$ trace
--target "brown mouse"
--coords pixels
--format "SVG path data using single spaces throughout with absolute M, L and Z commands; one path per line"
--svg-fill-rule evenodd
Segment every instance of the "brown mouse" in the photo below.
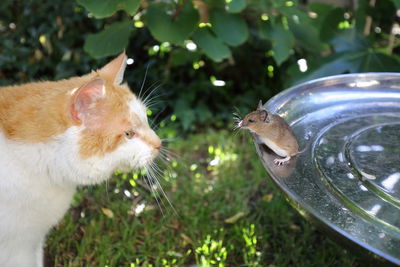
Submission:
M 255 133 L 259 140 L 259 142 L 264 144 L 272 150 L 278 155 L 285 158 L 281 159 L 275 158 L 274 164 L 281 165 L 289 161 L 293 157 L 304 152 L 306 148 L 302 151 L 298 151 L 299 146 L 295 136 L 289 125 L 279 115 L 268 112 L 263 106 L 260 100 L 257 110 L 254 111 L 246 115 L 243 119 L 238 121 L 237 127 L 248 130 L 253 133 Z

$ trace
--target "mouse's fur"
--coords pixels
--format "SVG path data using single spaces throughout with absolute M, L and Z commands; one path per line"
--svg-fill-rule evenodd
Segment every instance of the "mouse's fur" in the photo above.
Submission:
M 298 148 L 298 143 L 294 134 L 289 125 L 279 115 L 271 113 L 264 108 L 260 100 L 257 110 L 254 111 L 248 114 L 238 123 L 238 127 L 248 130 L 256 134 L 260 142 L 266 145 L 278 155 L 285 158 L 283 159 L 276 159 L 274 163 L 280 165 L 288 161 L 292 157 L 299 154 Z

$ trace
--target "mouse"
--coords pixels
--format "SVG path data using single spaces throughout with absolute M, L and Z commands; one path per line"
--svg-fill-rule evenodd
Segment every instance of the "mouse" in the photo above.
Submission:
M 256 135 L 258 143 L 264 144 L 282 158 L 277 158 L 273 160 L 276 165 L 282 165 L 288 162 L 293 157 L 306 151 L 307 147 L 300 151 L 298 150 L 299 146 L 296 138 L 291 128 L 285 120 L 277 114 L 273 114 L 264 108 L 261 99 L 256 110 L 248 114 L 242 119 L 238 119 L 237 124 L 237 128 L 248 130 Z

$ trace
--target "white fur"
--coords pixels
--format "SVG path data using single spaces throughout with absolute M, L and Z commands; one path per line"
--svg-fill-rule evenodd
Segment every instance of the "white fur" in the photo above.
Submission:
M 78 144 L 80 133 L 85 128 L 81 127 L 72 127 L 62 134 L 45 143 L 37 144 L 30 144 L 7 140 L 0 131 L 0 266 L 14 267 L 35 266 L 39 267 L 43 265 L 42 246 L 46 233 L 62 218 L 68 207 L 77 185 L 83 185 L 100 183 L 110 177 L 116 169 L 129 170 L 147 165 L 154 157 L 154 149 L 137 138 L 127 140 L 126 144 L 122 145 L 112 152 L 103 157 L 92 157 L 83 161 L 78 154 L 79 149 Z M 131 103 L 134 109 L 139 117 L 144 121 L 143 112 L 144 106 L 140 103 Z
M 278 145 L 267 138 L 260 137 L 261 141 L 266 145 L 278 155 L 282 157 L 286 157 L 289 156 L 289 152 L 283 149 Z
M 131 112 L 137 114 L 141 120 L 142 118 L 143 122 L 146 122 L 147 124 L 147 112 L 146 114 L 147 109 L 145 105 L 139 100 L 136 97 L 128 103 Z

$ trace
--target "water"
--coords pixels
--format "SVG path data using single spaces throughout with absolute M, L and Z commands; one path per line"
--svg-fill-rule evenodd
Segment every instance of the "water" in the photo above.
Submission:
M 320 80 L 289 89 L 278 95 L 266 104 L 266 108 L 272 112 L 283 114 L 284 119 L 291 125 L 298 139 L 300 148 L 311 142 L 308 150 L 292 160 L 286 165 L 277 167 L 272 162 L 277 156 L 262 146 L 257 145 L 257 150 L 264 165 L 272 178 L 302 213 L 315 219 L 321 226 L 347 241 L 351 241 L 393 263 L 400 264 L 400 83 L 400 74 L 373 74 L 366 74 L 338 76 Z

